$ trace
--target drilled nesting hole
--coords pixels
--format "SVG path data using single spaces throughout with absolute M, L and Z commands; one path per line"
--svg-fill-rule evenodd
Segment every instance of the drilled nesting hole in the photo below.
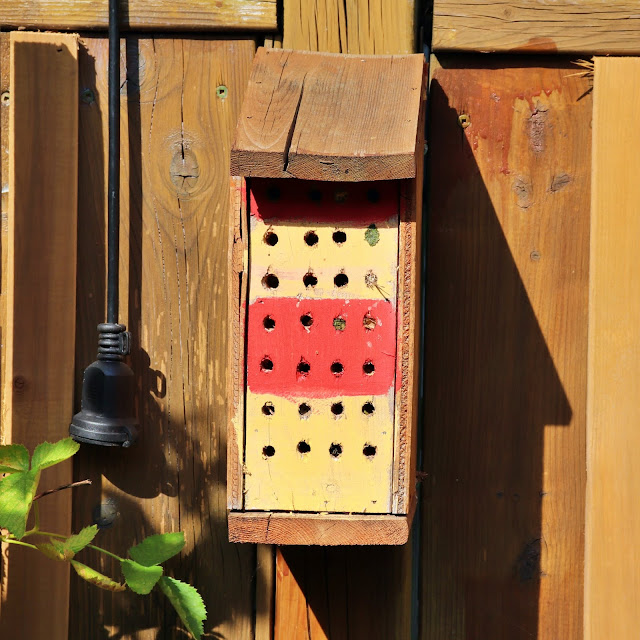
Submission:
M 329 448 L 329 452 L 332 457 L 337 458 L 342 454 L 342 445 L 338 443 L 332 443 Z
M 344 366 L 341 362 L 337 361 L 336 361 L 331 364 L 330 369 L 333 374 L 337 376 L 342 375 L 344 371 Z
M 368 458 L 372 458 L 376 455 L 377 449 L 377 447 L 373 445 L 369 444 L 365 444 L 365 445 L 363 449 L 363 455 L 364 455 Z
M 298 412 L 301 417 L 307 417 L 310 415 L 311 409 L 310 405 L 306 403 L 301 403 L 298 408 Z
M 377 189 L 369 189 L 366 194 L 367 200 L 371 203 L 377 203 L 380 199 L 380 195 Z
M 307 361 L 303 360 L 301 360 L 298 364 L 296 369 L 298 374 L 302 376 L 306 376 L 310 371 L 310 365 Z
M 331 407 L 331 411 L 334 416 L 338 416 L 342 415 L 344 411 L 344 407 L 342 402 L 335 402 L 337 403 L 333 403 Z
M 336 244 L 342 244 L 346 241 L 347 237 L 345 232 L 343 231 L 338 230 L 334 232 L 332 236 L 333 240 Z
M 263 325 L 266 331 L 273 331 L 276 325 L 275 319 L 268 315 L 263 319 Z
M 343 287 L 347 285 L 349 280 L 348 277 L 345 273 L 341 272 L 334 277 L 334 282 L 335 286 L 339 288 Z
M 375 328 L 376 324 L 376 319 L 369 314 L 366 314 L 363 319 L 363 325 L 366 331 L 371 331 Z
M 333 327 L 338 331 L 344 331 L 346 328 L 346 320 L 345 318 L 341 316 L 337 316 L 333 321 Z
M 308 246 L 315 246 L 318 242 L 318 235 L 313 231 L 309 231 L 305 234 L 304 238 L 305 242 Z
M 262 413 L 267 416 L 273 416 L 275 412 L 275 408 L 272 402 L 265 402 L 263 406 L 262 407 Z
M 279 279 L 275 274 L 269 273 L 263 277 L 262 282 L 263 287 L 267 289 L 276 289 L 279 285 Z
M 322 192 L 318 189 L 313 189 L 309 191 L 309 198 L 314 202 L 319 202 L 321 201 L 323 196 Z
M 300 321 L 302 325 L 306 328 L 310 328 L 313 324 L 313 318 L 310 313 L 305 313 L 300 317 Z
M 363 365 L 363 372 L 367 375 L 373 375 L 375 371 L 375 367 L 373 363 L 370 361 L 366 361 Z
M 363 404 L 362 409 L 362 413 L 365 415 L 371 415 L 375 412 L 375 408 L 372 402 L 367 402 Z
M 264 458 L 269 458 L 274 456 L 275 452 L 275 448 L 270 445 L 266 445 L 268 446 L 263 447 L 262 452 Z
M 270 246 L 275 246 L 278 242 L 278 236 L 275 232 L 271 231 L 267 231 L 264 236 L 263 239 L 266 244 Z
M 318 281 L 317 277 L 311 272 L 307 272 L 303 277 L 303 283 L 307 288 L 311 287 L 315 287 L 317 285 Z
M 270 372 L 273 370 L 274 364 L 273 366 L 273 362 L 269 357 L 265 357 L 261 360 L 260 365 L 261 371 L 266 372 Z
M 297 445 L 297 450 L 300 454 L 304 454 L 309 453 L 311 449 L 309 444 L 305 441 L 300 441 Z

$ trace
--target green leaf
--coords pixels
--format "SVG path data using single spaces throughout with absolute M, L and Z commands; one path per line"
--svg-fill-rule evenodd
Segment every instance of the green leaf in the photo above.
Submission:
M 78 575 L 83 579 L 103 589 L 114 592 L 120 592 L 126 590 L 126 586 L 117 582 L 82 563 L 72 560 L 71 564 Z
M 65 558 L 63 553 L 61 553 L 57 547 L 50 542 L 48 543 L 40 543 L 35 545 L 39 551 L 49 558 L 53 560 L 60 561 L 68 560 L 71 558 Z
M 204 630 L 203 623 L 206 618 L 206 609 L 201 596 L 195 588 L 190 585 L 170 577 L 165 576 L 160 579 L 159 584 L 161 589 L 169 599 L 187 628 L 196 639 L 200 640 Z
M 27 448 L 20 444 L 12 444 L 0 446 L 0 473 L 12 473 L 18 471 L 29 471 L 29 454 Z
M 134 561 L 133 560 L 121 560 L 121 568 L 125 578 L 126 583 L 133 592 L 143 595 L 147 594 L 151 591 L 162 575 L 164 569 L 160 566 L 156 566 L 146 567 Z
M 158 534 L 147 537 L 139 544 L 129 549 L 129 555 L 138 563 L 144 566 L 150 566 L 159 564 L 179 553 L 185 545 L 185 540 L 183 532 L 177 532 L 173 533 Z
M 16 472 L 0 480 L 0 528 L 7 528 L 18 540 L 24 536 L 28 516 L 39 481 L 40 475 L 40 470 L 31 470 L 24 472 Z
M 66 541 L 50 538 L 50 542 L 54 549 L 58 552 L 60 556 L 59 560 L 67 561 L 71 560 L 75 554 L 71 549 L 67 547 Z
M 43 469 L 59 463 L 73 456 L 79 449 L 80 445 L 70 438 L 66 438 L 55 443 L 51 443 L 45 442 L 38 445 L 34 451 L 31 463 L 31 469 Z
M 70 550 L 75 554 L 87 546 L 96 536 L 98 529 L 97 525 L 92 525 L 84 528 L 77 534 L 70 536 L 64 543 L 64 547 Z

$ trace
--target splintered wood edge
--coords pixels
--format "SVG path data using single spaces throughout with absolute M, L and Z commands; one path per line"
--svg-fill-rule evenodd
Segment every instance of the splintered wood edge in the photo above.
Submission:
M 415 509 L 415 499 L 409 513 L 405 515 L 321 514 L 311 514 L 272 512 L 249 512 L 231 511 L 228 516 L 229 542 L 289 545 L 347 546 L 360 545 L 402 545 L 407 542 Z

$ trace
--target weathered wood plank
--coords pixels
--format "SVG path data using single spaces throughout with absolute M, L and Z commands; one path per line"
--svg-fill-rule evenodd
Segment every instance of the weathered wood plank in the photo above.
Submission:
M 469 58 L 439 56 L 434 62 L 430 96 L 431 205 L 427 297 L 424 461 L 422 589 L 421 614 L 423 640 L 451 637 L 513 640 L 533 638 L 579 640 L 582 636 L 586 381 L 591 99 L 588 80 L 572 76 L 570 60 L 559 59 L 544 65 L 540 59 L 497 59 L 485 67 Z
M 636 459 L 640 443 L 638 398 L 640 391 L 640 367 L 638 362 L 640 313 L 640 263 L 638 259 L 640 188 L 637 177 L 640 134 L 635 123 L 640 103 L 640 58 L 595 58 L 594 91 L 590 294 L 589 305 L 589 345 L 587 453 L 587 496 L 585 586 L 585 639 L 592 640 L 608 637 L 629 640 L 636 637 L 640 623 L 640 614 L 634 594 L 640 589 L 637 548 L 640 537 L 640 516 L 637 505 L 640 488 L 640 470 Z
M 4 443 L 23 443 L 32 451 L 41 441 L 55 441 L 68 436 L 68 425 L 72 415 L 74 358 L 75 316 L 78 118 L 78 36 L 21 32 L 11 34 L 9 141 L 9 220 L 7 240 L 6 323 L 2 328 L 7 371 L 3 378 L 2 439 Z M 2 558 L 5 572 L 0 633 L 3 637 L 67 638 L 69 567 L 63 564 L 42 562 L 42 558 L 13 546 Z M 38 503 L 42 530 L 68 534 L 71 526 L 71 492 L 61 492 Z M 41 487 L 54 488 L 72 481 L 71 461 L 43 470 Z M 25 616 L 25 602 L 31 612 Z
M 415 52 L 417 3 L 413 0 L 404 0 L 400 2 L 391 2 L 387 0 L 316 0 L 312 3 L 305 0 L 285 0 L 283 15 L 283 48 L 288 49 L 365 54 L 409 54 Z
M 607 3 L 596 0 L 562 0 L 551 2 L 540 0 L 498 0 L 494 2 L 455 0 L 435 0 L 434 5 L 432 46 L 435 51 L 448 50 L 516 52 L 629 54 L 640 52 L 640 15 L 636 0 L 613 0 Z
M 188 547 L 168 570 L 170 574 L 193 583 L 202 593 L 209 613 L 206 634 L 241 640 L 253 638 L 256 575 L 255 548 L 234 546 L 227 542 L 225 475 L 226 468 L 227 294 L 227 258 L 230 145 L 255 47 L 253 40 L 149 39 L 129 38 L 121 56 L 127 70 L 122 72 L 121 317 L 133 334 L 132 366 L 138 380 L 138 412 L 142 433 L 136 446 L 125 452 L 82 447 L 75 468 L 75 476 L 93 478 L 94 486 L 76 496 L 74 519 L 78 526 L 95 518 L 94 508 L 103 505 L 103 520 L 108 520 L 109 510 L 117 514 L 112 527 L 101 532 L 101 543 L 119 554 L 148 533 L 184 530 Z M 104 314 L 107 51 L 106 39 L 82 39 L 81 75 L 80 156 L 81 161 L 79 283 L 77 362 L 78 389 L 83 368 L 95 358 L 96 340 L 95 326 Z M 183 637 L 173 613 L 161 598 L 142 599 L 129 594 L 112 595 L 74 580 L 70 637 L 95 638 L 107 633 L 142 639 Z M 95 563 L 109 574 L 118 574 L 118 567 L 96 558 Z
M 122 30 L 196 30 L 201 31 L 248 30 L 277 31 L 276 0 L 226 0 L 215 2 L 208 0 L 184 0 L 177 4 L 172 0 L 122 0 Z M 106 29 L 108 25 L 108 0 L 68 0 L 62 3 L 56 0 L 12 0 L 0 6 L 0 24 L 2 28 L 19 27 L 66 30 L 95 29 Z
M 418 54 L 403 56 L 349 56 L 260 48 L 257 54 L 232 150 L 231 167 L 234 175 L 340 181 L 390 180 L 416 177 L 415 152 L 423 77 L 424 57 Z

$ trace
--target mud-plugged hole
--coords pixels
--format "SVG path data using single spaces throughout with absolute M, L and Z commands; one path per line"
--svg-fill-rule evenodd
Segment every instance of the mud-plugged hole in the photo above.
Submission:
M 263 447 L 262 452 L 264 458 L 266 459 L 274 456 L 275 452 L 275 448 L 270 445 L 266 445 L 268 446 Z
M 308 246 L 315 246 L 318 242 L 318 235 L 313 231 L 309 231 L 305 234 L 304 238 L 305 242 Z
M 338 331 L 344 331 L 346 328 L 346 320 L 345 318 L 341 316 L 337 316 L 333 321 L 333 327 Z
M 337 376 L 342 375 L 344 371 L 344 366 L 341 362 L 337 361 L 336 361 L 331 364 L 330 369 L 333 374 Z
M 363 321 L 363 325 L 366 331 L 371 331 L 375 328 L 376 324 L 376 319 L 368 313 L 364 316 Z
M 267 273 L 262 279 L 262 284 L 264 288 L 269 289 L 274 289 L 278 288 L 279 284 L 279 279 L 275 274 L 271 273 Z
M 303 360 L 301 360 L 298 364 L 296 368 L 298 374 L 302 376 L 307 376 L 310 371 L 310 365 L 307 361 Z
M 375 367 L 373 363 L 370 361 L 366 361 L 363 365 L 363 372 L 367 375 L 373 375 L 375 371 Z
M 349 281 L 348 277 L 345 273 L 341 272 L 334 277 L 334 283 L 336 287 L 341 288 L 347 285 Z
M 300 321 L 302 325 L 306 328 L 310 328 L 313 324 L 313 318 L 310 313 L 305 313 L 300 317 Z
M 311 411 L 311 407 L 309 404 L 305 403 L 301 403 L 298 408 L 298 412 L 301 417 L 308 417 Z
M 334 416 L 338 416 L 342 415 L 344 411 L 344 407 L 342 402 L 335 402 L 337 403 L 333 403 L 331 407 L 331 411 Z
M 270 372 L 273 370 L 274 364 L 273 366 L 273 362 L 269 357 L 265 357 L 261 360 L 260 365 L 260 367 L 261 371 L 266 372 Z
M 262 413 L 267 416 L 271 416 L 274 415 L 275 411 L 275 407 L 274 407 L 273 403 L 268 401 L 263 404 L 262 409 Z
M 377 447 L 373 445 L 369 444 L 365 444 L 365 445 L 363 449 L 363 455 L 364 455 L 368 458 L 372 458 L 376 455 L 377 449 Z
M 300 441 L 297 445 L 297 451 L 301 454 L 305 454 L 310 452 L 311 448 L 309 444 L 305 441 Z
M 332 457 L 337 458 L 342 454 L 342 445 L 338 443 L 332 443 L 329 448 L 329 452 Z
M 347 237 L 345 232 L 340 230 L 338 230 L 334 232 L 332 236 L 333 240 L 336 244 L 342 244 L 346 241 Z
M 263 239 L 266 244 L 270 246 L 275 246 L 278 242 L 278 236 L 275 232 L 271 231 L 267 231 L 264 235 Z
M 303 277 L 303 282 L 304 286 L 308 288 L 310 287 L 314 287 L 317 285 L 318 281 L 317 277 L 311 272 L 307 272 Z
M 371 415 L 375 412 L 375 408 L 372 402 L 367 402 L 363 404 L 362 409 L 362 413 L 365 415 Z
M 267 315 L 263 320 L 263 325 L 266 331 L 272 331 L 275 329 L 276 323 L 274 318 L 269 315 Z

